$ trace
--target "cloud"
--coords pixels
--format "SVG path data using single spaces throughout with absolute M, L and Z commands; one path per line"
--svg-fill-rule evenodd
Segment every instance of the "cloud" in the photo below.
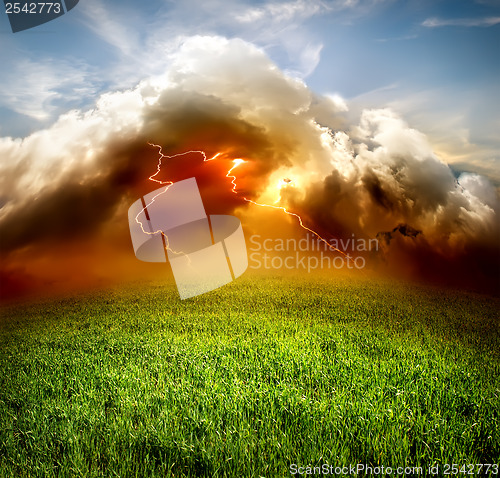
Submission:
M 17 60 L 14 68 L 6 73 L 4 79 L 4 86 L 0 95 L 0 101 L 12 110 L 19 113 L 41 121 L 48 119 L 53 113 L 59 110 L 59 103 L 64 100 L 66 107 L 73 103 L 78 105 L 82 98 L 95 95 L 97 83 L 89 67 L 78 61 L 57 60 L 51 59 L 42 63 L 26 59 Z
M 246 0 L 201 2 L 194 0 L 179 2 L 163 2 L 160 7 L 154 3 L 145 6 L 126 2 L 115 9 L 102 0 L 88 0 L 82 3 L 74 20 L 84 24 L 93 46 L 87 53 L 87 57 L 78 59 L 68 58 L 61 60 L 52 56 L 52 47 L 32 55 L 28 52 L 24 61 L 19 61 L 19 56 L 10 53 L 20 47 L 16 40 L 10 39 L 11 47 L 6 49 L 2 58 L 4 74 L 3 92 L 0 96 L 0 105 L 47 125 L 68 109 L 87 107 L 97 94 L 108 89 L 129 89 L 146 77 L 160 74 L 168 68 L 171 56 L 190 35 L 219 35 L 242 38 L 263 48 L 291 74 L 300 78 L 306 78 L 314 72 L 320 60 L 323 44 L 318 38 L 318 34 L 307 26 L 307 22 L 322 15 L 335 12 L 335 21 L 342 21 L 341 15 L 362 15 L 381 3 L 377 0 L 338 0 L 332 1 L 316 0 L 310 1 L 302 0 L 276 1 L 260 4 Z M 2 125 L 2 129 L 11 134 L 32 131 L 30 122 L 21 119 L 15 127 L 13 122 Z
M 349 138 L 343 133 L 336 133 L 346 146 L 344 155 L 337 158 L 332 172 L 321 185 L 313 188 L 313 194 L 317 195 L 319 186 L 326 201 L 332 204 L 333 219 L 345 229 L 373 236 L 380 231 L 390 230 L 398 224 L 403 223 L 422 231 L 427 241 L 437 248 L 445 247 L 459 249 L 467 242 L 481 241 L 485 237 L 491 237 L 495 229 L 495 212 L 476 196 L 465 194 L 460 190 L 450 168 L 436 157 L 423 134 L 407 126 L 394 112 L 387 110 L 367 110 L 362 115 L 360 125 L 354 128 Z M 336 211 L 348 208 L 352 213 L 338 216 Z M 341 167 L 348 161 L 350 165 L 348 169 Z M 338 175 L 344 169 L 344 175 Z
M 447 19 L 441 19 L 434 17 L 433 18 L 429 18 L 422 22 L 422 26 L 430 28 L 442 27 L 449 26 L 472 27 L 488 27 L 496 25 L 500 23 L 500 17 L 467 18 Z
M 471 194 L 476 197 L 484 204 L 498 211 L 498 199 L 496 191 L 492 184 L 484 177 L 478 174 L 469 173 L 465 172 L 460 175 L 458 179 L 458 184 Z
M 488 181 L 484 178 L 462 177 L 460 186 L 449 167 L 437 158 L 424 134 L 408 126 L 399 116 L 389 109 L 365 110 L 357 124 L 346 124 L 346 103 L 337 96 L 323 97 L 313 94 L 301 80 L 286 75 L 273 64 L 262 50 L 241 40 L 199 36 L 187 39 L 171 57 L 171 66 L 165 74 L 141 80 L 136 87 L 102 95 L 91 111 L 73 111 L 60 117 L 51 127 L 34 133 L 25 139 L 0 138 L 0 154 L 4 160 L 0 166 L 0 219 L 2 255 L 11 271 L 43 255 L 59 253 L 60 249 L 76 243 L 80 255 L 109 241 L 114 250 L 100 257 L 106 264 L 130 250 L 126 212 L 131 203 L 156 187 L 147 178 L 157 170 L 158 151 L 147 142 L 161 145 L 166 155 L 192 150 L 204 150 L 209 157 L 220 151 L 219 159 L 204 163 L 199 153 L 165 161 L 157 178 L 166 181 L 197 177 L 207 209 L 212 213 L 230 213 L 237 210 L 242 219 L 260 214 L 243 197 L 267 204 L 278 204 L 300 213 L 308 225 L 329 237 L 372 237 L 403 225 L 405 231 L 422 231 L 416 236 L 399 234 L 391 240 L 383 259 L 396 264 L 396 269 L 409 264 L 432 267 L 433 261 L 454 266 L 488 256 L 492 258 L 472 276 L 490 276 L 498 249 L 497 197 L 486 193 Z M 237 181 L 236 196 L 226 175 L 235 157 L 246 161 L 236 169 Z M 434 274 L 449 277 L 444 266 Z M 89 256 L 87 263 L 92 264 L 96 257 Z
M 312 1 L 298 0 L 290 2 L 281 2 L 269 3 L 259 7 L 252 7 L 245 9 L 242 13 L 237 13 L 234 17 L 235 20 L 242 23 L 248 23 L 262 20 L 263 19 L 270 19 L 271 21 L 280 23 L 283 22 L 297 21 L 297 19 L 305 19 L 318 14 L 321 10 L 325 10 L 325 3 L 316 0 Z
M 138 30 L 136 27 L 137 23 L 140 19 L 136 11 L 130 11 L 127 7 L 122 5 L 118 8 L 108 9 L 101 0 L 87 0 L 81 7 L 80 11 L 83 15 L 83 22 L 91 31 L 107 43 L 117 49 L 122 55 L 129 56 L 139 53 L 140 46 Z
M 496 97 L 496 85 L 485 83 L 480 91 L 449 86 L 425 89 L 416 92 L 397 84 L 369 92 L 352 99 L 350 103 L 350 118 L 353 122 L 363 109 L 378 109 L 382 105 L 395 111 L 415 128 L 424 133 L 432 144 L 434 153 L 442 160 L 464 171 L 475 171 L 485 175 L 498 186 L 500 182 L 499 165 L 500 158 L 498 154 L 500 146 L 496 132 L 500 126 L 497 116 L 498 104 Z
M 398 37 L 386 38 L 380 38 L 376 39 L 377 42 L 386 43 L 384 42 L 395 41 L 404 41 L 413 40 L 418 38 L 418 36 L 414 34 L 409 34 L 411 35 L 406 35 Z

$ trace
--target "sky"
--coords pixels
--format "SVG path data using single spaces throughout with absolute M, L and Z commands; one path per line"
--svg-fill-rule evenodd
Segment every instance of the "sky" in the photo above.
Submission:
M 28 31 L 11 34 L 6 14 L 0 16 L 2 78 L 3 92 L 0 96 L 0 135 L 22 137 L 52 122 L 68 109 L 92 107 L 100 93 L 114 89 L 131 87 L 146 76 L 164 72 L 169 65 L 169 56 L 184 38 L 192 35 L 219 35 L 229 38 L 242 38 L 262 48 L 281 69 L 305 80 L 311 89 L 322 94 L 337 94 L 349 101 L 354 116 L 361 108 L 389 106 L 403 115 L 409 123 L 429 136 L 444 159 L 462 169 L 477 169 L 500 182 L 499 161 L 500 96 L 498 89 L 500 78 L 500 2 L 483 0 L 473 1 L 453 0 L 431 1 L 359 0 L 266 2 L 188 1 L 179 2 L 154 0 L 149 2 L 82 0 L 77 8 L 57 20 Z
M 221 1 L 130 1 L 81 0 L 75 8 L 57 20 L 13 35 L 5 13 L 0 16 L 0 53 L 2 89 L 0 93 L 0 221 L 5 280 L 20 283 L 63 281 L 68 271 L 60 264 L 48 275 L 47 265 L 61 247 L 90 280 L 103 274 L 112 233 L 127 235 L 121 214 L 135 194 L 148 192 L 141 179 L 156 164 L 158 153 L 146 143 L 155 141 L 177 153 L 184 147 L 225 151 L 219 167 L 200 169 L 199 158 L 181 168 L 211 177 L 221 188 L 232 157 L 247 157 L 247 166 L 240 168 L 242 189 L 250 197 L 294 208 L 326 235 L 367 237 L 404 231 L 397 226 L 403 223 L 422 231 L 421 243 L 399 244 L 412 271 L 423 255 L 435 261 L 455 261 L 451 274 L 462 264 L 494 263 L 487 275 L 490 281 L 498 260 L 498 193 L 500 185 L 500 2 L 493 0 L 445 0 Z M 246 205 L 226 197 L 212 201 L 226 214 Z M 278 190 L 272 184 L 285 174 L 294 181 Z M 88 267 L 88 256 L 99 257 L 100 266 Z M 258 223 L 255 212 L 246 211 L 249 225 Z M 64 210 L 64 201 L 72 201 L 77 210 Z M 82 253 L 81 241 L 94 245 Z M 61 245 L 61 235 L 72 238 Z M 398 252 L 392 262 L 402 262 Z M 121 261 L 118 253 L 113 267 Z

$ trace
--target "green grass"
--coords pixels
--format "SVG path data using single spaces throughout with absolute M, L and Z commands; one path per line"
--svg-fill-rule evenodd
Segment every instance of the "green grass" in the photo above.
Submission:
M 163 476 L 290 476 L 290 464 L 308 465 L 368 463 L 394 467 L 452 463 L 498 463 L 500 455 L 499 416 L 500 375 L 499 300 L 491 297 L 379 281 L 246 277 L 218 290 L 187 301 L 180 301 L 172 284 L 132 286 L 47 302 L 3 307 L 0 340 L 0 477 L 106 476 L 135 477 Z

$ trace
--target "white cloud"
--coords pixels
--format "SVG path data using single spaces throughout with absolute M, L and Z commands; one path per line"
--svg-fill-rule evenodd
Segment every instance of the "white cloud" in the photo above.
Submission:
M 85 25 L 95 34 L 107 43 L 113 46 L 122 54 L 128 56 L 140 53 L 139 31 L 138 24 L 141 21 L 136 12 L 127 10 L 123 5 L 119 8 L 108 9 L 101 0 L 86 0 L 79 9 L 83 16 Z
M 467 18 L 445 19 L 441 19 L 433 17 L 425 20 L 422 24 L 422 26 L 430 28 L 449 26 L 474 27 L 488 27 L 496 25 L 500 23 L 500 17 Z
M 299 78 L 306 78 L 314 72 L 321 59 L 323 44 L 311 30 L 304 25 L 309 19 L 331 12 L 345 12 L 349 14 L 360 15 L 379 4 L 380 0 L 306 0 L 270 1 L 257 7 L 248 0 L 237 0 L 229 3 L 224 0 L 168 2 L 168 7 L 159 9 L 154 15 L 146 14 L 139 4 L 126 3 L 118 8 L 112 8 L 103 0 L 87 0 L 79 5 L 79 19 L 91 33 L 93 41 L 102 45 L 102 54 L 93 52 L 88 64 L 83 61 L 61 60 L 52 58 L 49 53 L 19 62 L 18 57 L 4 58 L 4 77 L 0 103 L 18 113 L 45 121 L 53 120 L 60 114 L 82 104 L 105 85 L 112 88 L 130 88 L 144 77 L 161 74 L 169 68 L 171 55 L 187 37 L 197 34 L 238 37 L 264 48 L 287 72 Z M 91 75 L 91 64 L 96 64 L 105 59 L 107 66 L 99 68 L 99 75 Z M 3 131 L 14 131 L 5 125 Z
M 2 159 L 0 166 L 0 190 L 13 201 L 12 205 L 31 201 L 47 191 L 72 178 L 78 178 L 83 184 L 90 175 L 98 175 L 103 172 L 95 163 L 97 154 L 104 146 L 110 137 L 119 138 L 134 134 L 140 128 L 142 121 L 140 115 L 144 99 L 139 89 L 122 92 L 103 94 L 98 102 L 95 109 L 84 112 L 74 110 L 60 117 L 50 128 L 37 131 L 23 140 L 6 137 L 0 138 L 0 155 Z M 2 208 L 2 215 L 8 212 L 8 208 Z
M 335 111 L 342 112 L 347 112 L 349 108 L 348 107 L 346 102 L 344 98 L 337 94 L 327 94 L 326 96 L 332 103 L 333 108 Z
M 388 107 L 402 116 L 414 127 L 426 135 L 435 153 L 448 164 L 456 164 L 458 170 L 475 171 L 487 176 L 497 184 L 500 184 L 499 164 L 500 164 L 498 132 L 498 102 L 496 98 L 496 85 L 483 85 L 481 92 L 447 87 L 412 91 L 401 85 L 393 84 L 350 99 L 350 119 L 354 122 L 364 108 L 378 109 L 384 107 Z
M 234 15 L 235 20 L 242 23 L 248 23 L 260 20 L 265 20 L 278 23 L 302 20 L 318 14 L 320 11 L 325 10 L 325 4 L 317 0 L 308 1 L 304 0 L 296 0 L 292 2 L 270 3 L 258 8 L 252 7 Z
M 494 187 L 488 179 L 481 175 L 470 173 L 463 173 L 458 177 L 458 182 L 461 186 L 487 205 L 493 208 L 498 208 L 498 199 L 496 191 Z
M 85 97 L 94 95 L 96 90 L 96 83 L 89 69 L 85 64 L 75 61 L 49 59 L 43 62 L 26 59 L 22 59 L 16 62 L 14 69 L 4 75 L 2 89 L 0 93 L 0 102 L 7 107 L 16 112 L 42 121 L 48 119 L 51 115 L 59 110 L 58 102 L 63 101 L 67 104 L 78 101 Z
M 391 41 L 404 41 L 413 40 L 418 38 L 418 36 L 414 34 L 408 34 L 410 35 L 399 36 L 401 37 L 384 38 L 380 38 L 376 39 L 377 42 L 384 43 Z

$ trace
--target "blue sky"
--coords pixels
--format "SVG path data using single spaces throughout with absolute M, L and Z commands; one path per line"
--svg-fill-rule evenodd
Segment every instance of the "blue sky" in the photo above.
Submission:
M 127 0 L 80 0 L 79 5 L 66 15 L 52 22 L 24 32 L 12 34 L 5 13 L 0 16 L 0 59 L 3 90 L 0 94 L 0 136 L 22 137 L 51 124 L 61 114 L 71 109 L 89 109 L 101 93 L 132 87 L 143 78 L 164 72 L 169 67 L 169 56 L 186 36 L 200 34 L 242 38 L 263 48 L 281 69 L 303 79 L 312 90 L 321 94 L 337 94 L 346 99 L 354 123 L 363 108 L 390 107 L 399 113 L 410 125 L 427 134 L 439 156 L 459 169 L 481 172 L 500 183 L 500 90 L 500 3 L 495 0 L 407 0 L 258 1 L 188 1 L 153 0 L 146 2 Z

